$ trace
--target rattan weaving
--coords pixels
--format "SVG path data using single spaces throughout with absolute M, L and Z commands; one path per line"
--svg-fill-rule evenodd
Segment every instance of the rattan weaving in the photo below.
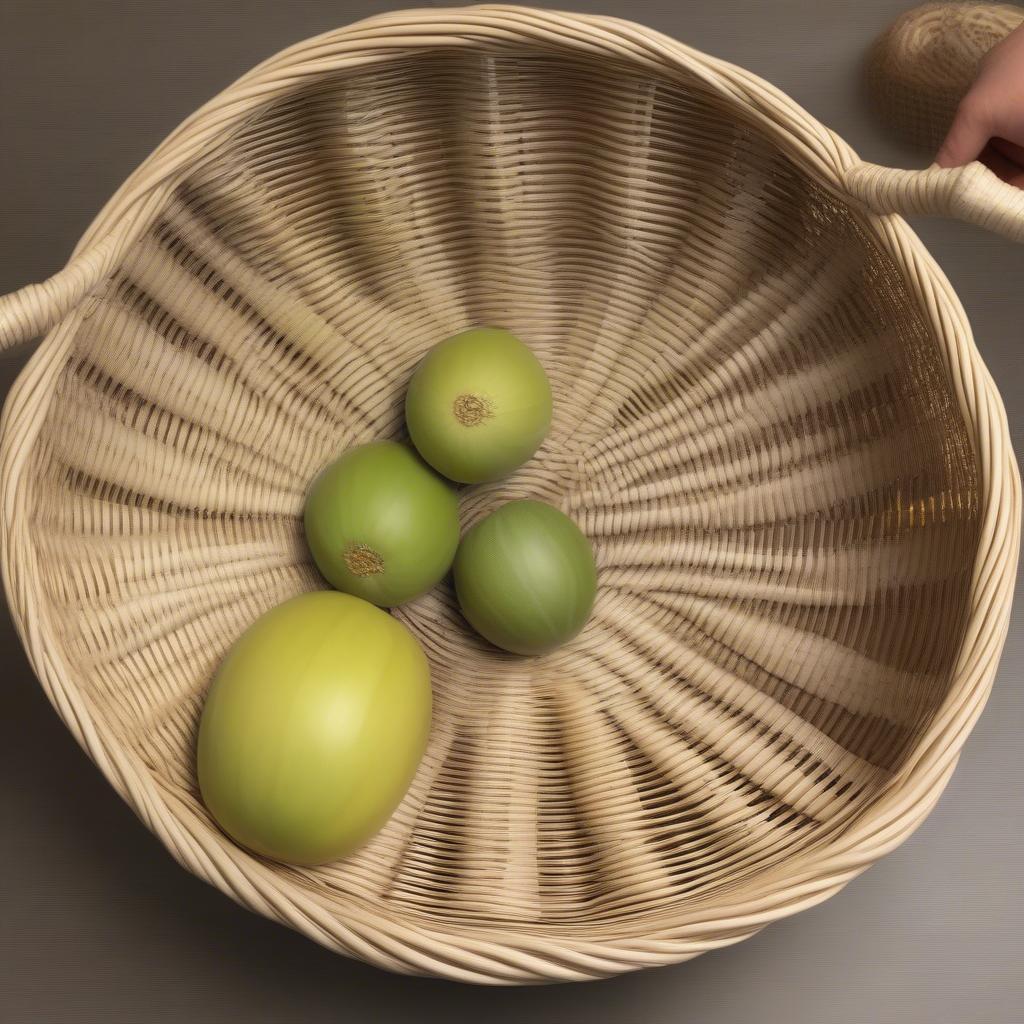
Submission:
M 39 680 L 65 722 L 118 791 L 181 863 L 243 904 L 337 950 L 394 970 L 497 983 L 589 978 L 690 958 L 824 899 L 906 837 L 936 803 L 989 689 L 1005 632 L 1019 538 L 1020 492 L 1002 407 L 951 287 L 897 211 L 955 214 L 1024 237 L 1024 199 L 981 167 L 911 173 L 864 165 L 844 142 L 759 78 L 626 21 L 507 7 L 392 13 L 307 41 L 267 61 L 192 116 L 125 182 L 56 277 L 0 300 L 0 337 L 7 346 L 49 331 L 6 403 L 0 452 L 4 571 L 11 610 Z M 260 613 L 299 591 L 322 586 L 302 542 L 301 509 L 309 479 L 347 445 L 402 434 L 402 391 L 418 358 L 441 337 L 477 323 L 507 326 L 530 344 L 548 370 L 556 402 L 553 429 L 538 456 L 507 481 L 463 491 L 464 525 L 511 497 L 536 496 L 569 512 L 595 543 L 601 588 L 592 620 L 575 642 L 544 658 L 521 659 L 492 650 L 463 625 L 448 586 L 397 612 L 428 650 L 436 691 L 430 747 L 408 797 L 382 833 L 352 859 L 314 870 L 261 861 L 232 844 L 207 817 L 196 790 L 192 743 L 205 688 L 226 648 Z

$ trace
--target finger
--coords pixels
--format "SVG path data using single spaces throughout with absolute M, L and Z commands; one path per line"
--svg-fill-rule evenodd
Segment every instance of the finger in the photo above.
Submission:
M 1024 167 L 1006 156 L 993 146 L 989 144 L 979 156 L 983 163 L 987 166 L 1004 181 L 1019 188 L 1024 188 Z
M 955 167 L 964 165 L 977 157 L 988 142 L 990 135 L 990 130 L 987 119 L 981 116 L 976 104 L 965 102 L 960 105 L 953 123 L 934 161 L 941 167 Z
M 1024 147 L 1008 140 L 998 137 L 993 137 L 989 143 L 991 147 L 1015 163 L 1024 167 Z

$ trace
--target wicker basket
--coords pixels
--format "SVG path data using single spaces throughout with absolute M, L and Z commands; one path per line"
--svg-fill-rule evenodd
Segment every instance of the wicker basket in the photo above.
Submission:
M 9 397 L 2 432 L 3 563 L 11 609 L 37 674 L 64 721 L 119 792 L 182 864 L 243 904 L 337 950 L 395 970 L 498 983 L 587 978 L 691 958 L 823 899 L 908 836 L 938 799 L 988 691 L 1004 637 L 1018 545 L 1020 491 L 1001 404 L 949 284 L 897 212 L 952 213 L 1024 238 L 1024 197 L 980 167 L 916 173 L 873 167 L 779 92 L 747 73 L 624 21 L 503 7 L 393 13 L 299 44 L 263 64 L 188 119 L 129 179 L 91 226 L 66 270 L 0 301 L 0 335 L 5 346 L 50 331 Z M 510 480 L 463 493 L 465 524 L 509 497 L 539 496 L 572 514 L 596 544 L 601 585 L 593 620 L 574 643 L 542 659 L 517 659 L 488 648 L 464 627 L 447 587 L 399 611 L 432 659 L 437 710 L 429 750 L 408 797 L 382 833 L 355 857 L 318 870 L 285 867 L 249 856 L 217 831 L 196 795 L 192 741 L 204 691 L 223 652 L 255 616 L 294 593 L 322 586 L 304 550 L 299 513 L 308 479 L 345 446 L 402 432 L 402 387 L 419 356 L 441 336 L 482 322 L 508 326 L 534 346 L 554 384 L 556 421 L 541 454 Z
M 1024 8 L 1010 4 L 947 1 L 924 4 L 903 13 L 872 46 L 866 64 L 868 92 L 880 119 L 903 140 L 935 152 L 946 136 L 960 102 L 978 74 L 982 62 L 989 51 L 1024 21 Z

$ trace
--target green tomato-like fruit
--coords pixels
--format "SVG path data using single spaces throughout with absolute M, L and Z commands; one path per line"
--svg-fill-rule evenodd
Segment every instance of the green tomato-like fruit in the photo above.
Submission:
M 228 654 L 211 687 L 201 719 L 198 743 L 198 779 L 205 805 L 227 834 L 253 852 L 284 862 L 311 866 L 348 855 L 381 828 L 405 794 L 425 749 L 432 715 L 428 661 L 417 642 L 401 622 L 365 601 L 338 592 L 323 591 L 297 596 L 264 615 L 242 635 Z
M 550 505 L 530 500 L 520 500 L 504 505 L 473 527 L 459 545 L 453 569 L 458 599 L 466 619 L 483 636 L 497 646 L 516 654 L 533 655 L 546 653 L 575 636 L 590 616 L 596 593 L 596 569 L 591 545 L 572 520 Z
M 392 607 L 419 596 L 440 581 L 451 567 L 459 537 L 457 496 L 451 486 L 426 466 L 408 446 L 383 440 L 352 449 L 326 468 L 314 482 L 305 507 L 305 530 L 311 553 L 322 574 L 334 587 L 383 607 Z
M 466 331 L 440 342 L 424 359 L 411 378 L 404 411 L 411 439 L 424 459 L 447 478 L 466 484 L 499 480 L 527 461 L 541 444 L 550 426 L 552 407 L 550 384 L 540 363 L 527 346 L 507 331 L 490 327 Z

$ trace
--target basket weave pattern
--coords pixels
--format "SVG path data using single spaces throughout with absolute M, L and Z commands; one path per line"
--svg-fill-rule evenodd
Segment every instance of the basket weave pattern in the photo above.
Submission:
M 934 152 L 940 146 L 953 121 L 957 107 L 978 74 L 983 59 L 991 49 L 1024 21 L 1024 8 L 1012 4 L 944 1 L 925 4 L 907 11 L 874 43 L 867 62 L 867 84 L 874 105 L 883 122 L 903 139 Z
M 509 8 L 389 15 L 306 43 L 271 60 L 193 117 L 136 173 L 93 226 L 69 269 L 0 303 L 0 326 L 13 341 L 59 320 L 18 384 L 5 413 L 2 453 L 7 593 L 35 669 L 62 717 L 116 787 L 181 862 L 237 899 L 331 947 L 393 969 L 492 982 L 587 978 L 680 959 L 743 938 L 771 920 L 822 899 L 908 835 L 937 799 L 987 692 L 1004 635 L 1018 539 L 1019 491 L 1000 406 L 949 286 L 893 210 L 972 211 L 1009 235 L 1024 229 L 1014 198 L 991 181 L 926 172 L 905 189 L 897 173 L 861 164 L 842 142 L 753 76 L 623 22 Z M 448 587 L 397 611 L 428 651 L 436 692 L 430 748 L 408 796 L 382 833 L 354 857 L 319 870 L 265 863 L 232 845 L 205 814 L 194 781 L 194 735 L 205 689 L 225 650 L 260 612 L 321 583 L 302 544 L 301 509 L 308 480 L 344 447 L 401 433 L 403 386 L 418 358 L 441 337 L 479 323 L 506 326 L 529 342 L 552 379 L 556 420 L 539 456 L 509 480 L 463 491 L 464 527 L 509 498 L 540 497 L 572 515 L 596 545 L 601 587 L 592 621 L 572 644 L 542 659 L 518 659 L 490 649 L 464 626 Z

